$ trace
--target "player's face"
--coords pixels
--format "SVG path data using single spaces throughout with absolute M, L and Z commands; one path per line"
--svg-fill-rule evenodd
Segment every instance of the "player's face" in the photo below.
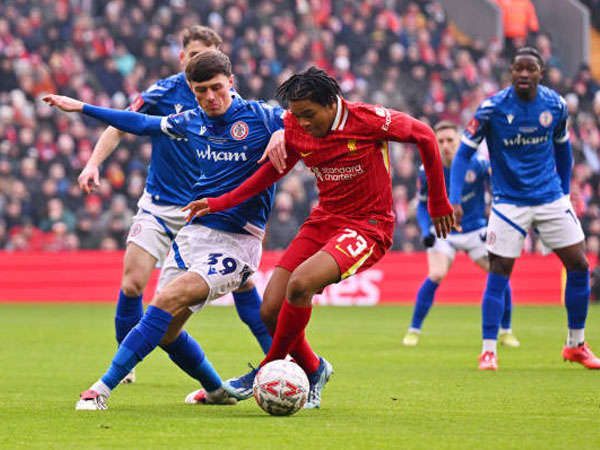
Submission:
M 311 136 L 319 138 L 325 136 L 332 126 L 337 110 L 337 102 L 324 106 L 309 100 L 300 100 L 296 101 L 290 101 L 289 104 L 291 113 L 297 118 L 301 127 Z
M 209 80 L 202 82 L 189 82 L 190 87 L 196 98 L 199 105 L 209 117 L 215 117 L 224 114 L 232 103 L 231 89 L 233 85 L 233 75 L 228 77 L 224 74 L 219 74 Z
M 180 53 L 180 61 L 182 70 L 185 70 L 186 64 L 190 61 L 192 57 L 198 54 L 217 49 L 214 45 L 207 46 L 203 41 L 197 40 L 191 40 L 188 44 Z
M 436 138 L 441 155 L 442 160 L 444 167 L 450 167 L 451 165 L 459 145 L 459 139 L 457 131 L 449 128 L 445 129 L 442 129 L 436 132 Z
M 515 60 L 511 68 L 512 83 L 517 94 L 521 97 L 527 99 L 532 99 L 537 92 L 537 87 L 542 77 L 542 71 L 540 63 L 535 57 L 528 55 L 520 55 Z

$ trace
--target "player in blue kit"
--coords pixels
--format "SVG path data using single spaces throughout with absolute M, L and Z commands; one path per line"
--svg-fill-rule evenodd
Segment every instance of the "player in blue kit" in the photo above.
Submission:
M 569 198 L 572 153 L 567 126 L 568 111 L 565 101 L 554 91 L 539 84 L 542 77 L 543 61 L 539 52 L 530 46 L 517 50 L 511 68 L 512 86 L 504 89 L 482 102 L 462 137 L 460 146 L 452 166 L 450 196 L 458 224 L 462 219 L 461 194 L 470 159 L 484 137 L 488 146 L 492 171 L 491 177 L 493 201 L 487 232 L 487 248 L 491 264 L 483 297 L 482 314 L 483 349 L 478 361 L 481 370 L 498 370 L 496 342 L 504 304 L 504 294 L 515 260 L 520 254 L 527 231 L 533 225 L 544 244 L 555 252 L 567 270 L 565 298 L 568 320 L 568 336 L 562 354 L 563 359 L 580 363 L 591 369 L 600 369 L 600 360 L 592 352 L 584 340 L 584 330 L 590 294 L 589 279 L 589 267 L 585 252 L 584 235 Z
M 242 286 L 257 268 L 260 260 L 265 225 L 272 205 L 274 188 L 270 187 L 234 208 L 196 219 L 178 233 L 163 268 L 157 292 L 139 323 L 132 328 L 120 345 L 107 372 L 82 395 L 75 409 L 106 409 L 106 401 L 111 392 L 133 367 L 159 344 L 183 370 L 201 382 L 208 392 L 218 392 L 220 402 L 225 404 L 226 394 L 221 387 L 221 379 L 212 367 L 207 369 L 203 352 L 182 328 L 193 312 L 201 309 L 206 303 Z M 229 58 L 218 51 L 209 51 L 194 56 L 186 67 L 185 75 L 200 107 L 175 115 L 162 117 L 95 107 L 66 97 L 52 95 L 44 97 L 45 101 L 68 112 L 79 111 L 131 133 L 153 135 L 165 134 L 173 139 L 179 139 L 187 144 L 173 151 L 193 151 L 201 174 L 192 191 L 192 199 L 220 195 L 238 186 L 260 167 L 257 163 L 274 131 L 283 128 L 283 110 L 261 102 L 247 101 L 232 92 L 233 78 Z
M 176 235 L 185 223 L 185 216 L 180 209 L 190 201 L 191 188 L 200 178 L 200 169 L 195 152 L 187 151 L 185 145 L 163 134 L 152 136 L 152 152 L 145 190 L 138 203 L 138 210 L 128 235 L 121 286 L 115 316 L 116 341 L 120 344 L 131 328 L 137 324 L 143 315 L 142 296 L 156 262 L 162 263 Z M 128 109 L 146 114 L 162 116 L 197 108 L 198 104 L 186 81 L 184 72 L 157 81 L 136 97 Z M 250 279 L 243 287 L 232 293 L 239 316 L 250 328 L 265 353 L 269 349 L 272 339 L 260 317 L 261 298 Z M 79 177 L 79 184 L 86 193 L 90 193 L 99 184 L 99 167 L 115 149 L 125 132 L 113 127 L 108 127 L 101 136 L 88 162 Z M 221 43 L 221 38 L 212 29 L 201 26 L 192 26 L 183 31 L 180 61 L 183 68 L 194 55 L 209 50 L 216 50 Z M 123 378 L 125 383 L 135 381 L 135 371 Z
M 452 265 L 457 251 L 464 251 L 479 266 L 487 272 L 490 268 L 485 247 L 486 226 L 487 222 L 486 215 L 485 190 L 489 180 L 489 161 L 475 153 L 470 160 L 462 193 L 461 200 L 465 216 L 463 217 L 461 231 L 453 230 L 447 238 L 436 239 L 430 216 L 427 210 L 428 192 L 427 180 L 422 165 L 419 171 L 419 202 L 417 208 L 417 218 L 424 244 L 427 249 L 428 275 L 418 291 L 411 324 L 402 341 L 404 346 L 414 346 L 418 345 L 422 324 L 432 305 L 436 291 Z M 450 181 L 450 168 L 459 144 L 458 126 L 448 121 L 441 121 L 433 127 L 441 154 L 447 191 Z M 511 331 L 512 303 L 510 285 L 507 285 L 504 297 L 504 309 L 499 337 L 501 344 L 512 347 L 519 347 L 519 342 Z

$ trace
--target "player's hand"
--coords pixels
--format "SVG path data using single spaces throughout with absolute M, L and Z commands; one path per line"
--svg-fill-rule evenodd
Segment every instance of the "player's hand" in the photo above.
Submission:
M 93 165 L 87 164 L 82 171 L 78 177 L 78 183 L 80 188 L 87 194 L 94 192 L 100 185 L 99 178 L 99 170 L 97 166 Z
M 78 100 L 65 96 L 56 95 L 52 94 L 53 95 L 47 95 L 42 98 L 43 101 L 47 103 L 51 106 L 55 106 L 62 110 L 66 112 L 82 112 L 84 103 Z
M 186 222 L 190 222 L 194 217 L 200 217 L 210 213 L 210 209 L 208 203 L 208 199 L 204 198 L 199 200 L 193 201 L 191 202 L 182 209 L 182 211 L 189 211 L 189 212 L 186 218 Z
M 287 152 L 285 147 L 284 130 L 278 130 L 273 133 L 262 156 L 258 161 L 258 163 L 263 163 L 268 157 L 272 164 L 279 173 L 283 173 L 287 166 L 286 162 L 287 156 Z
M 425 248 L 429 248 L 433 246 L 435 242 L 436 238 L 433 234 L 429 234 L 428 236 L 424 237 L 422 241 Z
M 461 224 L 463 216 L 463 210 L 461 204 L 452 204 L 452 206 L 454 213 L 454 229 L 459 232 L 462 232 L 462 228 Z
M 442 237 L 446 238 L 451 231 L 454 226 L 454 218 L 453 214 L 449 214 L 444 216 L 432 218 L 436 231 L 436 235 L 438 238 Z

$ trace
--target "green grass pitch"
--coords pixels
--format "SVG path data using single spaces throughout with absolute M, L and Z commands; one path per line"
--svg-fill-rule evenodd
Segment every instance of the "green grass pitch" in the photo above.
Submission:
M 520 349 L 499 349 L 499 372 L 479 372 L 476 367 L 480 344 L 480 308 L 436 305 L 427 319 L 419 348 L 403 348 L 399 342 L 408 325 L 412 309 L 408 306 L 385 306 L 373 308 L 316 307 L 307 333 L 314 348 L 332 362 L 335 372 L 325 391 L 321 410 L 302 411 L 291 417 L 270 417 L 250 399 L 235 406 L 203 406 L 183 404 L 184 396 L 197 385 L 170 362 L 159 349 L 138 366 L 137 384 L 118 387 L 109 401 L 109 411 L 74 411 L 79 392 L 85 389 L 105 371 L 115 350 L 112 325 L 114 305 L 0 305 L 0 448 L 81 449 L 103 448 L 144 449 L 152 448 L 249 449 L 392 449 L 399 448 L 513 449 L 600 449 L 600 373 L 561 360 L 560 355 L 566 332 L 566 313 L 559 307 L 515 307 L 514 330 L 521 342 Z M 260 362 L 260 349 L 231 307 L 209 307 L 191 319 L 187 330 L 198 339 L 224 378 L 247 372 L 246 362 Z M 587 328 L 588 342 L 600 354 L 600 307 L 591 307 Z

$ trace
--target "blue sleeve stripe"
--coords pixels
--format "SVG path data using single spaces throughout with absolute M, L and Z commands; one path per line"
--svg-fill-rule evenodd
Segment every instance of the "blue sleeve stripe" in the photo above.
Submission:
M 464 134 L 461 138 L 461 142 L 470 147 L 474 149 L 476 149 L 479 147 L 479 143 L 466 137 Z
M 501 219 L 514 228 L 525 237 L 527 233 L 526 232 L 523 228 L 519 226 L 507 217 L 498 211 L 496 208 L 492 207 L 492 211 Z

